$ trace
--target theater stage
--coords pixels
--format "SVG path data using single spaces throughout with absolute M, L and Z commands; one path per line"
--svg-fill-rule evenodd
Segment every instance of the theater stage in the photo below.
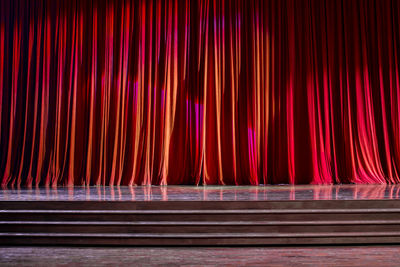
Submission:
M 400 243 L 400 185 L 333 185 L 321 186 L 308 185 L 304 186 L 229 186 L 101 187 L 69 187 L 0 190 L 0 245 L 199 245 L 287 245 L 310 244 L 389 244 Z

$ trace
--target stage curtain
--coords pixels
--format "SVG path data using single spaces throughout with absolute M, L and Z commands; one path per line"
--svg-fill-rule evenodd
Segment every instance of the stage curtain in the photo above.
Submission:
M 203 185 L 377 183 L 399 183 L 400 167 L 400 2 L 395 0 L 259 0 L 192 0 L 124 0 L 106 1 L 0 0 L 0 178 L 3 186 L 199 184 Z

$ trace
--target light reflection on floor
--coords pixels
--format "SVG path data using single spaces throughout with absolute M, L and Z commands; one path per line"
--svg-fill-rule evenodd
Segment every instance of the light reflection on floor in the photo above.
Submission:
M 357 200 L 380 199 L 400 199 L 400 185 L 324 185 L 320 186 L 314 185 L 293 186 L 286 185 L 282 186 L 139 186 L 133 187 L 125 186 L 71 187 L 62 187 L 16 188 L 12 188 L 0 190 L 0 201 L 27 201 L 31 200 L 42 201 L 156 201 L 253 201 L 257 200 L 261 201 L 294 200 Z

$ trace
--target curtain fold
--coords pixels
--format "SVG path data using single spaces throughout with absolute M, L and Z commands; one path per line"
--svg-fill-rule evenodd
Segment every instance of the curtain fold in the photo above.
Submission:
M 0 178 L 3 186 L 96 185 L 145 185 L 190 184 L 219 185 L 372 183 L 399 183 L 400 177 L 400 85 L 399 63 L 400 41 L 400 2 L 395 0 L 348 1 L 312 0 L 192 0 L 148 0 L 68 1 L 0 0 Z

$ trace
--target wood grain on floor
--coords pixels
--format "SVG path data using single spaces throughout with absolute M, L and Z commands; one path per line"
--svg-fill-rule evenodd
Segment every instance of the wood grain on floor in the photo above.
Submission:
M 111 248 L 103 247 L 0 247 L 0 266 L 7 266 L 134 266 L 381 266 L 400 266 L 400 246 L 338 246 L 336 247 L 236 247 L 227 248 L 194 247 L 188 248 L 176 247 L 172 248 L 138 247 Z

